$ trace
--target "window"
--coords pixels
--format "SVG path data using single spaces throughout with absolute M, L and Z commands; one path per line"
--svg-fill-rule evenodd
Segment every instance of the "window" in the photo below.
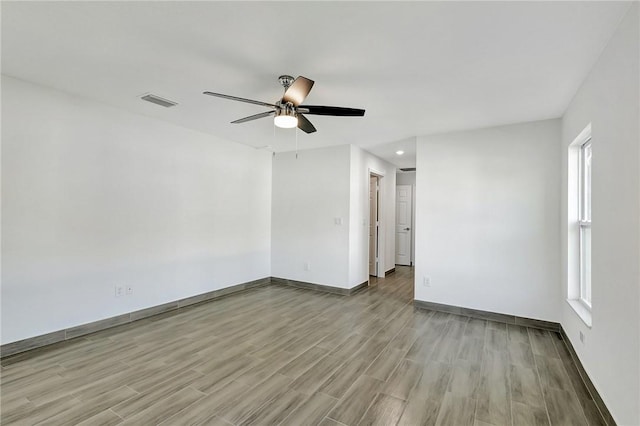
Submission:
M 579 317 L 588 327 L 592 327 L 592 317 L 591 312 L 592 302 L 591 257 L 592 167 L 592 139 L 591 124 L 588 124 L 573 141 L 568 147 L 567 156 L 568 161 L 567 166 L 567 244 L 567 268 L 566 272 L 567 284 L 567 302 Z
M 579 161 L 579 257 L 579 277 L 580 285 L 579 298 L 582 303 L 591 309 L 591 186 L 592 164 L 592 156 L 591 139 L 590 137 L 580 146 Z

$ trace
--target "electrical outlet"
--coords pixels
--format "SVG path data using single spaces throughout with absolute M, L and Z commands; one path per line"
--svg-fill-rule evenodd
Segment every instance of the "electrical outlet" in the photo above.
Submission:
M 120 297 L 124 295 L 125 291 L 125 290 L 124 286 L 120 285 L 116 285 L 115 288 L 115 297 Z
M 306 271 L 310 271 L 311 269 L 311 265 L 309 261 L 306 261 L 304 264 L 304 270 Z
M 133 286 L 129 285 L 127 286 L 126 287 L 126 294 L 128 295 L 132 295 L 133 293 Z
M 580 330 L 579 335 L 580 340 L 584 345 L 585 340 L 585 336 L 583 332 L 581 331 Z
M 334 218 L 334 221 L 335 225 L 342 225 L 343 223 L 343 221 L 341 217 L 338 217 Z
M 426 287 L 430 287 L 431 285 L 430 278 L 426 276 L 424 277 L 423 278 L 423 285 Z

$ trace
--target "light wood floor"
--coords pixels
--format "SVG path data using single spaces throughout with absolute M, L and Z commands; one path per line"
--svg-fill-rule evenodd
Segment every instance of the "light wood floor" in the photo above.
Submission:
M 98 333 L 2 361 L 1 424 L 94 425 L 190 425 L 199 424 L 222 425 L 396 425 L 540 425 L 599 424 L 599 417 L 559 337 L 553 333 L 413 308 L 412 268 L 399 267 L 396 272 L 356 295 L 346 297 L 272 285 Z

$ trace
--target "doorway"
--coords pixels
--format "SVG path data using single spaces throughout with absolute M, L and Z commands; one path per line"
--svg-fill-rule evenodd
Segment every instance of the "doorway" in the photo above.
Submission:
M 378 276 L 379 260 L 379 180 L 379 176 L 370 173 L 369 202 L 369 276 Z

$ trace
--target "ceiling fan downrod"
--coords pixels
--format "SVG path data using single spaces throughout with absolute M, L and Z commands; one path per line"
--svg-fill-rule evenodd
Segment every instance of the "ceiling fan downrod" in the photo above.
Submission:
M 289 75 L 281 75 L 278 79 L 280 83 L 284 88 L 285 91 L 290 87 L 295 80 L 295 78 Z

